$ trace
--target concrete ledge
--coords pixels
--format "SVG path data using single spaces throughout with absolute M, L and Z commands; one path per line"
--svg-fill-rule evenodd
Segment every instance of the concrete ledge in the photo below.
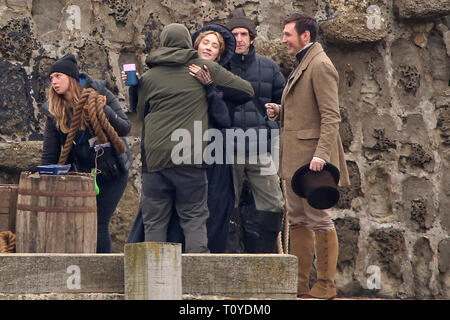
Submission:
M 124 292 L 124 254 L 51 254 L 39 253 L 33 254 L 17 253 L 15 254 L 0 254 L 0 300 L 5 293 L 4 300 L 9 295 L 26 294 L 67 293 L 66 297 L 82 297 L 90 293 L 104 294 L 112 293 L 111 299 L 121 299 Z M 297 282 L 297 257 L 290 255 L 266 254 L 182 254 L 182 287 L 184 299 L 207 299 L 248 298 L 295 299 Z
M 0 254 L 0 293 L 108 293 L 123 293 L 124 288 L 123 281 L 124 264 L 123 254 L 75 254 L 18 253 L 14 254 Z
M 55 293 L 19 294 L 6 294 L 0 293 L 0 300 L 124 300 L 124 294 L 114 293 Z
M 237 298 L 254 298 L 295 299 L 297 288 L 297 258 L 292 255 L 268 254 L 183 254 L 182 265 L 182 283 L 183 293 L 187 294 L 205 296 L 205 295 L 212 296 L 216 295 Z

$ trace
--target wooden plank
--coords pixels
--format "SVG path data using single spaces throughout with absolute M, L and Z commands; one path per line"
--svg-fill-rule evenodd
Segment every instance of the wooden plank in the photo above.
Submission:
M 18 185 L 10 184 L 1 184 L 0 187 L 0 231 L 5 231 L 9 230 L 15 233 L 15 218 L 16 214 L 17 194 L 17 189 Z
M 9 216 L 9 230 L 14 233 L 15 233 L 16 229 L 16 219 L 17 209 L 18 189 L 18 185 L 12 185 L 10 191 L 10 195 Z
M 58 213 L 52 212 L 48 212 L 47 215 L 45 229 L 46 227 L 45 247 L 46 252 L 53 252 L 54 250 L 52 237 L 48 235 L 53 235 L 56 231 L 54 230 L 57 228 L 56 221 L 56 217 Z
M 84 225 L 84 221 L 83 214 L 75 214 L 73 220 L 73 226 L 74 252 L 87 252 L 83 250 Z M 73 200 L 75 205 L 80 207 L 83 206 L 87 204 L 86 198 L 78 197 Z M 82 191 L 86 191 L 83 188 Z
M 9 186 L 7 185 L 0 185 L 0 213 L 9 213 L 10 199 L 11 191 Z
M 88 214 L 84 213 L 83 218 L 84 228 L 83 241 L 86 251 L 82 252 L 93 252 L 93 253 L 97 252 L 97 226 L 98 224 L 97 219 L 97 214 Z M 86 198 L 81 199 L 84 206 L 90 206 L 97 207 L 97 201 L 96 197 Z M 84 190 L 94 188 L 94 184 L 92 179 L 91 185 L 86 184 L 82 186 Z
M 38 248 L 35 252 L 40 252 L 44 253 L 47 252 L 46 249 L 46 238 L 47 232 L 46 228 L 47 212 L 38 212 L 36 230 L 38 231 L 33 235 L 36 237 L 37 247 Z M 43 207 L 48 206 L 48 202 L 50 198 L 51 197 L 36 197 L 37 199 L 38 205 L 39 207 Z M 39 185 L 39 190 L 45 190 L 45 183 L 43 183 Z
M 6 214 L 0 214 L 0 232 L 5 231 L 9 230 L 8 229 L 8 215 Z

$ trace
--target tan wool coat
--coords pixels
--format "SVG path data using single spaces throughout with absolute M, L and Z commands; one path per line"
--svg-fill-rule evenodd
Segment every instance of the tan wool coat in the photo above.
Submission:
M 339 76 L 333 64 L 324 51 L 321 45 L 316 42 L 311 46 L 299 65 L 289 77 L 282 96 L 282 104 L 280 114 L 281 135 L 280 154 L 280 174 L 282 179 L 290 180 L 297 169 L 311 161 L 314 156 L 319 157 L 337 167 L 340 172 L 339 186 L 345 186 L 350 184 L 343 148 L 339 132 L 339 124 L 341 120 L 339 111 L 338 92 L 338 86 Z

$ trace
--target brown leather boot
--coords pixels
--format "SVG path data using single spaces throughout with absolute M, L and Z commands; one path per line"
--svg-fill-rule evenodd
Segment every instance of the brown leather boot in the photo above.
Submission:
M 297 256 L 298 260 L 298 289 L 297 294 L 298 296 L 306 294 L 310 292 L 309 281 L 311 269 L 314 256 L 314 234 L 312 230 L 302 226 L 298 226 L 296 227 L 291 227 L 290 234 L 290 254 Z
M 336 295 L 336 289 L 334 281 L 336 270 L 338 254 L 338 240 L 336 230 L 319 231 L 315 232 L 316 241 L 315 248 L 316 246 L 317 281 L 307 295 L 313 298 L 326 299 L 333 299 Z

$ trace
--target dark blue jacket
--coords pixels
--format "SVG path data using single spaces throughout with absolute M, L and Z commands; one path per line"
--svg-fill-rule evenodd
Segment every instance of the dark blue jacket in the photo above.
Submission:
M 251 100 L 243 104 L 231 103 L 227 101 L 230 109 L 232 110 L 232 128 L 240 128 L 245 131 L 249 129 L 252 130 L 278 128 L 277 124 L 273 121 L 268 120 L 265 109 L 265 103 L 271 102 L 280 104 L 282 95 L 285 84 L 285 79 L 278 66 L 272 59 L 256 54 L 255 49 L 252 44 L 247 55 L 235 54 L 227 65 L 227 69 L 233 73 L 250 82 L 255 92 L 255 97 Z M 251 143 L 256 143 L 259 141 L 251 141 Z M 245 149 L 248 151 L 248 144 Z

